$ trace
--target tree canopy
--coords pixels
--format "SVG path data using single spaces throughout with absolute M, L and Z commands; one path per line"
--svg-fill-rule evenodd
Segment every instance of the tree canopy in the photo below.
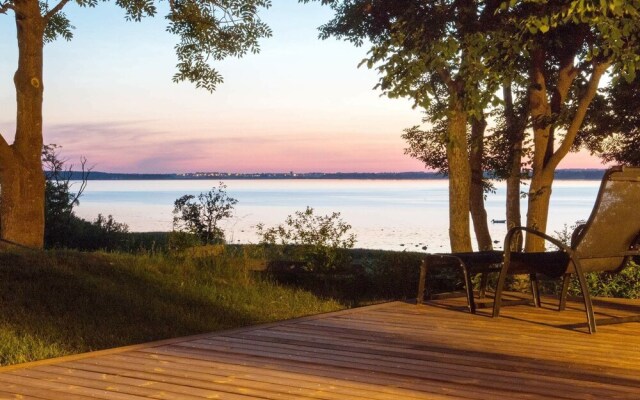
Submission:
M 554 170 L 570 150 L 574 148 L 588 109 L 599 90 L 601 79 L 606 73 L 633 81 L 640 58 L 640 1 L 547 0 L 465 0 L 455 1 L 397 0 L 318 0 L 336 11 L 336 16 L 320 28 L 320 38 L 332 36 L 345 39 L 359 46 L 370 43 L 370 51 L 363 63 L 381 73 L 377 88 L 390 97 L 408 97 L 425 110 L 432 129 L 424 131 L 414 127 L 404 133 L 410 144 L 407 153 L 424 159 L 427 165 L 450 173 L 450 186 L 459 185 L 458 197 L 466 198 L 466 191 L 459 186 L 469 179 L 461 160 L 469 157 L 471 170 L 478 171 L 478 163 L 492 165 L 519 186 L 522 157 L 526 154 L 532 170 L 527 225 L 545 231 Z M 489 113 L 499 122 L 491 140 L 483 140 L 483 130 Z M 457 200 L 454 191 L 450 191 L 450 209 L 465 208 Z M 463 215 L 452 215 L 450 226 L 452 235 Z M 634 141 L 623 135 L 616 142 L 619 154 L 625 143 Z M 498 156 L 484 161 L 480 146 Z M 519 189 L 509 191 L 514 204 L 519 204 Z M 528 247 L 533 250 L 541 245 L 528 240 Z M 529 127 L 531 141 L 525 134 Z
M 211 91 L 224 80 L 217 70 L 211 65 L 210 61 L 219 61 L 228 57 L 241 57 L 248 52 L 257 53 L 260 48 L 259 39 L 271 36 L 272 32 L 268 26 L 258 18 L 258 10 L 271 7 L 271 0 L 168 0 L 169 10 L 165 17 L 168 22 L 166 30 L 180 39 L 175 49 L 178 60 L 176 73 L 173 78 L 174 82 L 189 81 L 194 82 L 197 86 Z M 43 20 L 46 25 L 44 32 L 44 42 L 50 42 L 60 38 L 72 40 L 74 27 L 63 10 L 68 3 L 74 3 L 81 7 L 96 7 L 99 1 L 106 2 L 110 0 L 61 0 L 52 7 L 48 1 L 39 3 Z M 153 17 L 157 15 L 160 1 L 144 0 L 117 0 L 115 3 L 124 10 L 126 20 L 139 22 L 146 17 Z M 19 0 L 0 1 L 0 15 L 20 9 Z

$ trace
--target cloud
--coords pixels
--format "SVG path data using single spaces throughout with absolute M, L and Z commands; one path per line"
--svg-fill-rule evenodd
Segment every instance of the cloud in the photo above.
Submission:
M 45 143 L 55 143 L 62 146 L 61 155 L 72 163 L 81 156 L 85 156 L 96 171 L 161 173 L 166 172 L 225 171 L 231 172 L 294 171 L 300 172 L 323 171 L 398 171 L 423 169 L 421 164 L 403 155 L 402 142 L 397 136 L 391 135 L 387 137 L 357 132 L 322 133 L 314 132 L 292 133 L 257 133 L 253 130 L 236 132 L 230 134 L 217 131 L 215 127 L 183 128 L 177 134 L 175 127 L 165 126 L 155 120 L 133 120 L 129 121 L 82 123 L 48 124 L 45 128 Z

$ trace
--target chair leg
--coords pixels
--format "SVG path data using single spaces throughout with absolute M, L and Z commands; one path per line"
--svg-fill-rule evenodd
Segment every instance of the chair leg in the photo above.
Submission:
M 560 295 L 558 311 L 564 311 L 566 307 L 566 303 L 571 276 L 571 274 L 565 274 L 563 277 L 562 285 Z
M 476 309 L 473 290 L 473 286 L 470 275 L 465 265 L 461 261 L 461 266 L 463 271 L 465 283 L 466 294 L 467 296 L 468 306 L 470 313 L 474 314 L 476 313 Z
M 417 305 L 423 304 L 424 300 L 424 296 L 426 283 L 426 279 L 428 268 L 427 262 L 423 259 L 420 266 L 420 272 L 418 290 L 416 302 Z
M 573 259 L 573 261 L 578 279 L 580 284 L 581 290 L 583 297 L 588 324 L 590 334 L 596 333 L 596 325 L 590 296 L 585 276 L 583 272 L 580 264 L 578 260 Z
M 505 284 L 507 273 L 509 266 L 509 260 L 505 259 L 503 266 L 499 275 L 498 281 L 496 285 L 494 300 L 493 311 L 493 318 L 499 317 L 500 310 L 501 306 L 501 298 L 503 289 Z
M 481 275 L 481 279 L 479 293 L 478 297 L 482 299 L 486 297 L 486 290 L 488 282 L 488 272 L 484 271 Z
M 532 293 L 534 303 L 535 307 L 541 307 L 541 301 L 539 283 L 537 274 L 533 273 L 534 274 L 530 274 L 530 282 Z

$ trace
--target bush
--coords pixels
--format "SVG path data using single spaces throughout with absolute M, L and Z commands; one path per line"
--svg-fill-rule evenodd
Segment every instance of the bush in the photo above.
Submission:
M 190 233 L 186 232 L 174 231 L 169 234 L 167 247 L 169 251 L 174 252 L 179 252 L 191 247 L 198 246 L 202 244 L 201 239 L 197 235 Z
M 291 257 L 306 262 L 308 269 L 319 272 L 333 270 L 344 265 L 348 262 L 348 258 L 342 250 L 353 248 L 356 241 L 356 235 L 349 232 L 352 227 L 340 218 L 340 213 L 335 212 L 330 215 L 324 216 L 314 215 L 314 209 L 308 206 L 305 211 L 296 211 L 294 216 L 290 215 L 286 218 L 285 223 L 271 228 L 265 228 L 263 223 L 257 225 L 258 234 L 261 238 L 261 243 L 272 246 L 278 245 L 279 257 Z
M 227 195 L 226 190 L 227 186 L 220 181 L 218 188 L 213 188 L 209 191 L 204 193 L 200 193 L 197 197 L 193 195 L 186 195 L 175 200 L 173 214 L 174 214 L 173 223 L 174 231 L 192 234 L 198 237 L 201 244 L 217 244 L 224 243 L 224 231 L 217 225 L 222 219 L 229 218 L 233 215 L 233 207 L 237 202 L 237 200 Z
M 58 150 L 60 146 L 52 144 L 42 146 L 42 161 L 45 178 L 45 223 L 44 242 L 46 247 L 69 247 L 70 237 L 74 236 L 72 229 L 77 219 L 72 209 L 79 204 L 79 199 L 87 185 L 87 179 L 91 169 L 86 168 L 86 159 L 81 158 L 81 180 L 77 191 L 72 192 L 71 171 L 74 165 L 67 165 L 67 160 L 61 158 Z
M 80 218 L 72 214 L 69 218 L 68 222 L 65 226 L 65 235 L 57 238 L 54 245 L 50 244 L 49 247 L 66 248 L 88 251 L 97 250 L 130 250 L 131 245 L 127 243 L 132 239 L 128 233 L 128 225 L 116 222 L 110 214 L 107 218 L 99 214 L 96 220 L 90 222 Z

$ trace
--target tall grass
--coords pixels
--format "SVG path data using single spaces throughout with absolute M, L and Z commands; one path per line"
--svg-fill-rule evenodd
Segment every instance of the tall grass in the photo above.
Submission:
M 230 328 L 337 310 L 343 307 L 336 302 L 322 299 L 302 290 L 283 287 L 253 274 L 245 267 L 251 260 L 241 252 L 223 252 L 215 256 L 187 254 L 180 255 L 101 253 L 83 253 L 65 250 L 38 252 L 0 251 L 0 365 L 4 365 L 82 352 Z

